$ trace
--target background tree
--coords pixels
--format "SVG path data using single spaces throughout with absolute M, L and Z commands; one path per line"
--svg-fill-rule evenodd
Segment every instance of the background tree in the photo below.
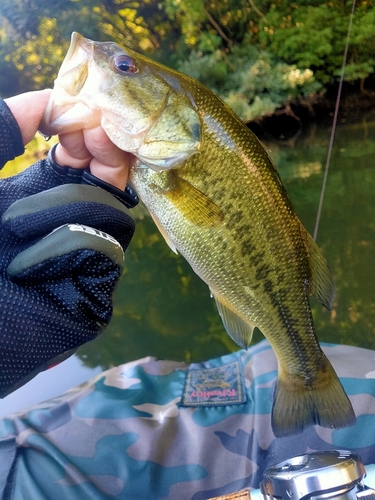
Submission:
M 68 47 L 71 31 L 77 31 L 94 40 L 112 40 L 131 47 L 197 78 L 215 91 L 225 100 L 247 121 L 274 110 L 296 98 L 305 99 L 325 92 L 339 77 L 352 4 L 343 0 L 294 0 L 163 0 L 57 0 L 52 3 L 48 0 L 2 0 L 0 7 L 0 92 L 2 96 L 51 85 Z M 373 49 L 375 40 L 375 0 L 357 0 L 345 77 L 346 81 L 353 83 L 363 92 L 368 92 L 374 76 L 375 58 Z
M 301 0 L 291 2 L 284 0 L 280 0 L 276 2 L 264 2 L 263 7 L 267 12 L 267 17 L 260 17 L 258 42 L 285 62 L 302 67 L 310 68 L 314 73 L 315 79 L 325 85 L 331 83 L 339 77 L 352 7 L 352 1 L 333 0 L 328 2 L 316 1 L 305 2 Z M 345 69 L 345 81 L 351 81 L 367 77 L 374 72 L 375 14 L 374 1 L 358 0 L 356 6 L 349 46 L 348 63 Z

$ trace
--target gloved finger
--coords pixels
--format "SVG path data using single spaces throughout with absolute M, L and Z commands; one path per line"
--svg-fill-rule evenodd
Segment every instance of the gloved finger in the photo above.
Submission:
M 58 229 L 39 242 L 20 253 L 10 264 L 7 270 L 13 282 L 59 306 L 63 310 L 68 311 L 70 316 L 77 318 L 82 322 L 95 322 L 98 328 L 103 328 L 109 323 L 112 313 L 112 297 L 114 290 L 121 275 L 124 257 L 122 249 L 118 242 L 109 235 L 88 227 L 69 224 Z
M 99 187 L 79 184 L 65 184 L 18 200 L 9 207 L 3 215 L 2 220 L 3 224 L 8 226 L 10 230 L 20 238 L 39 237 L 66 223 L 76 223 L 91 226 L 115 236 L 124 248 L 126 248 L 134 231 L 134 223 L 124 205 L 113 196 Z
M 102 231 L 86 226 L 78 224 L 67 224 L 56 229 L 35 244 L 20 253 L 12 260 L 7 269 L 8 275 L 13 278 L 17 277 L 21 279 L 27 279 L 36 274 L 37 280 L 55 278 L 61 278 L 61 273 L 57 275 L 57 268 L 51 265 L 51 260 L 72 254 L 82 250 L 91 250 L 103 254 L 113 261 L 122 270 L 124 259 L 124 252 L 119 242 L 110 235 Z M 64 269 L 60 264 L 58 267 L 66 274 L 71 273 L 71 268 Z M 49 268 L 50 272 L 40 271 L 45 267 Z

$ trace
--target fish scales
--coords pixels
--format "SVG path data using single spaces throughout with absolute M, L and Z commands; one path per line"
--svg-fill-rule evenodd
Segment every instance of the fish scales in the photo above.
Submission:
M 271 341 L 273 331 L 277 336 L 281 326 L 273 321 L 273 315 L 264 315 L 265 310 L 271 310 L 276 307 L 283 328 L 289 323 L 291 342 L 298 343 L 298 334 L 293 327 L 292 317 L 303 317 L 301 328 L 305 331 L 306 320 L 312 325 L 309 308 L 303 299 L 302 311 L 295 315 L 289 311 L 295 300 L 288 306 L 287 300 L 296 297 L 293 284 L 299 288 L 299 293 L 305 300 L 301 270 L 306 277 L 308 273 L 306 251 L 300 244 L 299 255 L 304 252 L 306 257 L 300 260 L 306 267 L 302 270 L 297 268 L 295 279 L 289 270 L 288 276 L 278 270 L 286 267 L 284 263 L 290 259 L 296 261 L 294 240 L 287 246 L 280 246 L 280 238 L 275 227 L 275 221 L 283 232 L 283 225 L 295 226 L 295 241 L 301 241 L 299 227 L 278 177 L 274 175 L 254 137 L 244 129 L 242 140 L 228 147 L 221 145 L 225 136 L 220 127 L 218 134 L 213 130 L 212 111 L 208 108 L 209 121 L 202 116 L 203 123 L 209 122 L 203 132 L 209 138 L 203 142 L 210 145 L 197 157 L 193 156 L 181 168 L 159 174 L 149 173 L 153 179 L 158 176 L 171 177 L 170 182 L 166 181 L 165 189 L 174 184 L 173 178 L 178 175 L 202 192 L 221 209 L 223 218 L 222 226 L 210 228 L 204 233 L 199 225 L 198 235 L 192 232 L 196 245 L 191 244 L 192 238 L 178 246 L 180 250 L 204 281 L 210 280 L 211 289 L 215 295 L 231 295 L 234 308 L 255 323 Z M 186 233 L 186 222 L 179 213 L 172 213 L 172 207 L 161 208 L 157 199 L 151 200 L 147 204 L 154 213 L 163 213 L 160 217 L 174 241 L 183 241 Z M 276 177 L 276 192 L 271 199 L 265 186 L 270 175 Z M 142 199 L 146 196 L 142 189 L 150 183 L 133 178 Z M 213 241 L 216 249 L 215 254 L 205 254 L 201 249 L 212 246 Z M 239 177 L 243 180 L 243 188 L 228 178 L 228 168 L 234 181 Z M 268 305 L 261 307 L 261 300 L 256 299 L 264 294 L 268 299 Z M 290 235 L 290 228 L 281 241 L 288 242 Z M 275 201 L 275 195 L 279 196 L 280 216 Z M 246 292 L 239 295 L 237 287 L 241 284 Z M 259 168 L 259 157 L 265 165 L 264 172 Z M 221 150 L 226 156 L 225 163 L 220 162 Z M 302 349 L 299 358 L 304 364 L 304 357 Z M 314 334 L 310 345 L 316 344 Z M 226 125 L 229 129 L 232 125 L 228 119 Z M 315 349 L 320 359 L 321 349 Z M 199 110 L 200 104 L 197 97 L 195 101 Z M 264 198 L 269 199 L 269 203 L 264 203 Z M 159 200 L 164 203 L 163 194 Z M 258 168 L 253 167 L 258 160 Z M 212 106 L 213 113 L 218 109 Z M 255 147 L 260 149 L 258 156 Z M 228 245 L 232 251 L 227 253 Z M 259 221 L 264 221 L 260 228 Z M 255 195 L 248 196 L 249 191 Z M 291 220 L 287 223 L 286 216 Z M 254 250 L 249 252 L 249 246 Z
M 249 345 L 254 327 L 258 327 L 270 342 L 278 359 L 279 368 L 272 413 L 272 428 L 278 437 L 301 431 L 309 425 L 318 424 L 335 429 L 355 423 L 353 409 L 330 363 L 321 350 L 316 336 L 307 295 L 312 294 L 328 308 L 332 305 L 334 291 L 332 276 L 321 252 L 296 216 L 277 171 L 260 142 L 225 103 L 196 80 L 170 69 L 128 49 L 124 49 L 111 42 L 94 42 L 73 33 L 71 46 L 59 73 L 42 125 L 43 133 L 58 133 L 85 126 L 85 118 L 92 126 L 100 123 L 112 141 L 123 150 L 131 152 L 136 158 L 130 172 L 130 180 L 171 248 L 181 253 L 211 290 L 227 332 L 242 348 Z M 74 73 L 85 75 L 86 81 L 75 87 Z

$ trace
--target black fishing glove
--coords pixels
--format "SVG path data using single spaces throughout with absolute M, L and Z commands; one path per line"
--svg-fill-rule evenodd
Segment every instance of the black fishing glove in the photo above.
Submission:
M 19 175 L 0 181 L 0 214 L 2 218 L 0 229 L 0 397 L 4 397 L 43 370 L 69 356 L 82 344 L 95 338 L 109 322 L 112 312 L 112 294 L 122 271 L 123 255 L 134 231 L 134 224 L 123 204 L 101 188 L 86 185 L 82 177 L 82 172 L 56 166 L 50 158 L 37 163 Z M 91 183 L 90 174 L 86 173 L 87 178 Z

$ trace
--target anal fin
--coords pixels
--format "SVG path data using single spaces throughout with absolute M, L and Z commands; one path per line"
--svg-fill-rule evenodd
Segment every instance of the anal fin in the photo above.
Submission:
M 216 297 L 214 293 L 212 293 L 213 297 L 215 298 L 216 304 L 224 326 L 227 332 L 232 339 L 242 348 L 248 349 L 253 335 L 253 331 L 256 325 L 251 323 L 247 321 L 242 318 L 225 304 L 220 298 Z

